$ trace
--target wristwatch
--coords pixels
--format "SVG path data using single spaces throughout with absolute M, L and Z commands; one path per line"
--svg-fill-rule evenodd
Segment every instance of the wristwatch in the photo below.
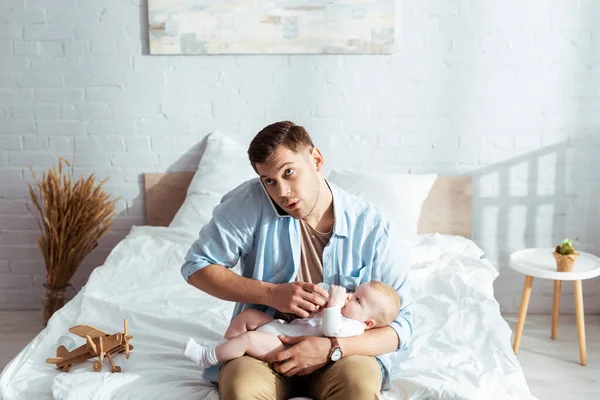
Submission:
M 343 355 L 343 353 L 338 340 L 336 337 L 330 337 L 331 344 L 332 346 L 329 353 L 329 361 L 331 362 L 335 362 L 341 359 Z

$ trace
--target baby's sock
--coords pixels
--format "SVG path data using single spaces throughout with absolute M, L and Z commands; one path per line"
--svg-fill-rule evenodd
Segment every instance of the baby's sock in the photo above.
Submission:
M 207 368 L 211 366 L 219 364 L 216 357 L 216 345 L 211 346 L 198 344 L 193 338 L 190 338 L 185 342 L 183 351 L 185 356 L 197 364 Z

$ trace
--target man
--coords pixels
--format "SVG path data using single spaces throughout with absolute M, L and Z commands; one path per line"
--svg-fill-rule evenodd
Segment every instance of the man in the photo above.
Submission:
M 326 292 L 316 284 L 322 281 L 343 286 L 350 290 L 367 281 L 380 280 L 396 289 L 402 301 L 402 308 L 395 321 L 388 326 L 367 331 L 361 336 L 336 339 L 318 337 L 280 338 L 289 348 L 267 357 L 267 363 L 246 356 L 224 363 L 219 370 L 220 397 L 226 399 L 286 399 L 293 395 L 304 395 L 319 399 L 376 399 L 381 389 L 389 386 L 390 357 L 388 353 L 409 348 L 412 331 L 411 299 L 407 279 L 408 270 L 392 252 L 388 223 L 372 205 L 328 184 L 323 176 L 324 159 L 304 128 L 286 120 L 267 126 L 256 135 L 248 148 L 249 159 L 259 178 L 245 182 L 224 196 L 219 206 L 215 208 L 212 219 L 203 229 L 187 255 L 181 272 L 191 285 L 223 300 L 237 302 L 233 318 L 249 306 L 264 311 L 277 318 L 305 317 L 325 305 Z M 239 260 L 241 265 L 241 276 L 229 271 Z

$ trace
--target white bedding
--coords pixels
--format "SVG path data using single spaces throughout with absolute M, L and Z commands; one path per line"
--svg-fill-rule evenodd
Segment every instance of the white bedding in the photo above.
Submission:
M 111 399 L 219 398 L 215 388 L 201 378 L 201 369 L 182 356 L 181 345 L 190 335 L 200 342 L 220 340 L 228 324 L 234 305 L 213 298 L 186 284 L 180 274 L 182 259 L 196 235 L 194 231 L 172 228 L 134 227 L 131 232 L 112 252 L 104 265 L 93 272 L 87 284 L 73 300 L 51 318 L 47 327 L 12 360 L 0 376 L 0 398 L 5 399 Z M 500 316 L 498 304 L 493 297 L 492 284 L 498 273 L 489 262 L 481 258 L 482 252 L 472 241 L 454 236 L 431 235 L 422 237 L 420 245 L 405 252 L 413 264 L 410 278 L 415 304 L 414 338 L 411 355 L 394 370 L 392 389 L 384 393 L 384 399 L 532 399 L 520 366 L 510 347 L 510 329 Z M 74 367 L 67 373 L 56 370 L 54 366 L 45 364 L 45 359 L 51 356 L 58 338 L 76 324 L 90 324 L 110 333 L 123 330 L 123 318 L 128 318 L 133 349 L 129 360 L 118 354 L 114 361 L 124 372 L 111 374 L 106 359 L 102 372 L 92 372 L 92 360 Z

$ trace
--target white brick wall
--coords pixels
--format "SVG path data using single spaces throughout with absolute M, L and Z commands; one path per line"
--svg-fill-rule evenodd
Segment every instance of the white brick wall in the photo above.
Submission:
M 75 161 L 76 172 L 111 178 L 106 187 L 116 196 L 122 196 L 113 230 L 76 275 L 75 286 L 80 287 L 132 225 L 144 223 L 139 178 L 140 173 L 194 168 L 199 159 L 197 143 L 215 128 L 246 144 L 263 125 L 286 118 L 305 125 L 325 154 L 328 166 L 451 174 L 469 173 L 474 176 L 473 236 L 501 271 L 495 291 L 504 311 L 517 311 L 524 277 L 506 269 L 509 252 L 527 246 L 548 246 L 567 236 L 575 238 L 579 248 L 597 253 L 600 242 L 600 170 L 594 162 L 600 150 L 600 94 L 600 4 L 593 1 L 443 1 L 407 0 L 398 3 L 398 51 L 390 56 L 146 56 L 144 1 L 72 0 L 1 0 L 0 5 L 0 309 L 38 308 L 44 269 L 35 241 L 37 226 L 25 207 L 29 164 L 39 171 L 54 164 L 59 154 Z M 549 312 L 551 305 L 551 282 L 535 281 L 530 311 Z M 600 312 L 600 278 L 583 283 L 587 312 Z M 564 285 L 563 310 L 572 312 L 571 285 Z

